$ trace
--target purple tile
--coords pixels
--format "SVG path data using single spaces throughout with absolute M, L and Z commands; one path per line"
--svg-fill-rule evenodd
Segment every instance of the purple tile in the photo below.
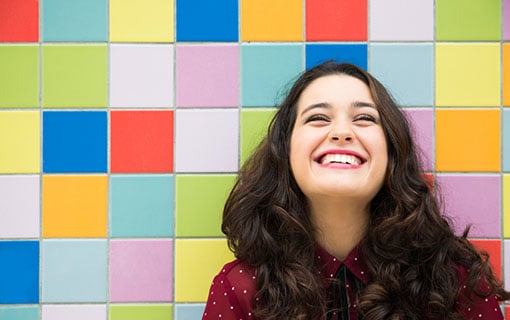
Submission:
M 182 45 L 176 47 L 176 91 L 177 107 L 237 107 L 239 103 L 239 80 L 238 45 Z
M 409 120 L 413 133 L 413 137 L 421 157 L 423 169 L 428 172 L 432 171 L 434 166 L 433 162 L 434 160 L 434 127 L 433 110 L 429 108 L 425 109 L 405 109 L 403 110 Z
M 456 234 L 461 234 L 467 225 L 471 224 L 470 237 L 501 237 L 501 196 L 500 175 L 452 174 L 437 175 L 437 184 L 443 196 L 445 214 L 452 219 Z
M 503 7 L 503 22 L 502 20 L 503 26 L 503 39 L 506 40 L 510 40 L 510 0 L 504 0 Z

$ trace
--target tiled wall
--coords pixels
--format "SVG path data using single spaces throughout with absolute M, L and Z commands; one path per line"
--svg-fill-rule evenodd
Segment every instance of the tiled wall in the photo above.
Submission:
M 222 206 L 238 169 L 259 140 L 288 84 L 298 73 L 324 59 L 346 60 L 366 68 L 387 85 L 413 122 L 426 169 L 436 179 L 447 199 L 444 210 L 457 222 L 459 231 L 471 222 L 473 242 L 490 252 L 497 274 L 510 280 L 510 107 L 510 8 L 510 0 L 277 0 L 0 0 L 0 320 L 63 320 L 200 319 L 210 280 L 224 262 L 232 259 L 219 229 Z

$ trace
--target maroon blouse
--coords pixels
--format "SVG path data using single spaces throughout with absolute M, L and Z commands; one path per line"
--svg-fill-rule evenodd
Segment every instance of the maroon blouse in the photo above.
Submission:
M 247 320 L 254 319 L 251 312 L 255 303 L 254 298 L 256 291 L 256 275 L 254 269 L 238 260 L 226 264 L 214 279 L 211 286 L 207 303 L 204 312 L 202 320 L 220 319 L 225 320 Z M 356 246 L 342 262 L 321 248 L 317 249 L 317 258 L 323 266 L 322 270 L 326 290 L 331 284 L 331 280 L 335 275 L 338 269 L 344 264 L 349 271 L 361 282 L 366 285 L 369 281 L 369 277 L 358 247 Z M 480 319 L 503 320 L 503 316 L 498 302 L 494 296 L 484 299 L 480 298 L 471 303 L 463 293 L 466 286 L 464 285 L 459 298 L 457 310 L 465 319 Z M 349 305 L 350 320 L 357 320 L 357 306 L 355 302 Z M 459 283 L 465 283 L 467 276 L 467 271 L 463 268 L 459 268 Z M 355 293 L 348 281 L 346 285 L 350 301 L 356 301 Z

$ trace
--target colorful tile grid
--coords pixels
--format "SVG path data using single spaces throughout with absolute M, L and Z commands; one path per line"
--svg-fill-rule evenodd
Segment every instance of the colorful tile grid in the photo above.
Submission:
M 61 320 L 200 319 L 211 279 L 225 262 L 233 259 L 220 230 L 222 208 L 239 168 L 263 137 L 279 102 L 298 73 L 324 60 L 334 59 L 351 62 L 367 69 L 385 84 L 408 116 L 427 177 L 444 195 L 444 211 L 459 232 L 472 222 L 471 239 L 476 246 L 489 252 L 497 275 L 510 279 L 510 46 L 510 0 L 332 1 L 209 0 L 2 0 L 0 4 L 0 195 L 0 320 Z M 505 310 L 510 320 L 510 305 Z

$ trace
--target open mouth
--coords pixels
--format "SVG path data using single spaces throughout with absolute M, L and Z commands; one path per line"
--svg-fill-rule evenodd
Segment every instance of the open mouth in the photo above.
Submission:
M 328 153 L 318 158 L 317 162 L 322 165 L 338 163 L 338 164 L 359 165 L 364 164 L 365 160 L 361 158 L 351 154 L 336 154 Z

